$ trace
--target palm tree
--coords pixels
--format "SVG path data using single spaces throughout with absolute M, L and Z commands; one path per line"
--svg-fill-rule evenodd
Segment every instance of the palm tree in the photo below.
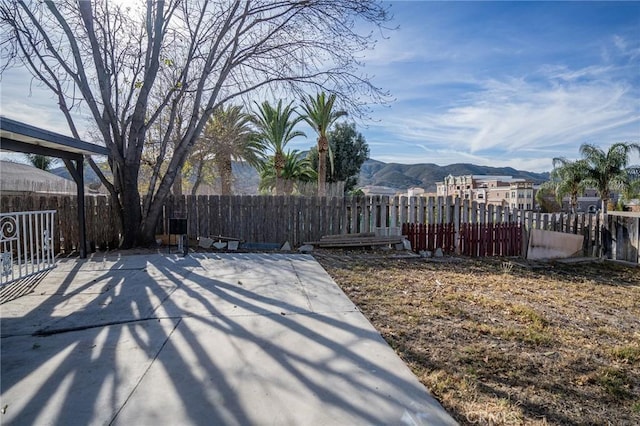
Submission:
M 629 200 L 640 197 L 640 166 L 630 168 L 626 168 L 629 174 L 629 186 L 623 191 L 624 199 Z
M 336 98 L 336 94 L 332 94 L 327 97 L 324 92 L 317 94 L 315 98 L 310 95 L 302 101 L 305 114 L 303 118 L 318 134 L 317 148 L 318 152 L 318 196 L 326 196 L 326 170 L 327 154 L 330 149 L 327 133 L 332 124 L 339 118 L 346 115 L 346 111 L 334 111 L 333 109 Z
M 285 159 L 284 166 L 281 172 L 281 178 L 284 195 L 291 195 L 299 182 L 310 182 L 316 179 L 316 172 L 313 168 L 308 158 L 304 157 L 298 150 L 288 151 L 284 156 Z M 260 175 L 259 191 L 271 190 L 275 187 L 276 177 L 274 157 L 271 156 L 262 169 Z
M 280 100 L 275 108 L 267 101 L 259 105 L 257 114 L 253 117 L 253 121 L 258 129 L 256 137 L 261 144 L 273 152 L 273 157 L 275 176 L 275 183 L 276 195 L 283 195 L 282 171 L 285 166 L 286 160 L 284 149 L 288 142 L 298 136 L 305 136 L 304 132 L 294 130 L 294 126 L 302 120 L 301 116 L 291 118 L 295 111 L 295 107 L 292 107 L 292 102 L 283 108 L 282 104 L 282 100 Z
M 29 153 L 25 155 L 26 157 L 33 166 L 39 169 L 46 171 L 50 170 L 55 161 L 53 158 L 38 154 Z
M 591 185 L 596 188 L 602 201 L 602 212 L 606 214 L 611 190 L 616 189 L 624 191 L 630 184 L 630 177 L 627 168 L 631 151 L 636 149 L 640 154 L 640 145 L 633 143 L 616 143 L 611 146 L 607 152 L 596 146 L 591 144 L 583 144 L 580 148 L 580 152 L 584 160 L 587 164 L 587 170 L 585 183 Z
M 206 124 L 202 139 L 205 143 L 204 152 L 208 151 L 217 170 L 221 184 L 221 195 L 231 195 L 233 182 L 232 161 L 242 160 L 255 167 L 259 168 L 262 161 L 264 148 L 256 137 L 255 133 L 250 126 L 251 116 L 242 112 L 242 106 L 231 106 L 227 108 L 221 107 L 216 109 Z M 205 162 L 201 161 L 196 169 L 196 180 L 192 191 L 194 195 L 200 182 Z
M 554 190 L 557 201 L 562 205 L 562 200 L 565 196 L 569 196 L 569 203 L 572 213 L 576 214 L 576 210 L 578 203 L 578 197 L 583 193 L 586 188 L 585 181 L 588 165 L 585 160 L 570 161 L 563 157 L 553 159 L 553 169 L 550 175 L 551 179 L 544 187 Z

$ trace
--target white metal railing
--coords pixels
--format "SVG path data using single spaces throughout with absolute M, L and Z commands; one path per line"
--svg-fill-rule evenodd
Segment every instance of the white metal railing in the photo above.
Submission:
M 8 284 L 21 278 L 51 269 L 55 266 L 54 244 L 53 243 L 55 210 L 41 211 L 0 213 L 0 285 Z

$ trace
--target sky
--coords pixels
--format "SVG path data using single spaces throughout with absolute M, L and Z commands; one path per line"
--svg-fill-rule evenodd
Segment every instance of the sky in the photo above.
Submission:
M 391 91 L 396 101 L 386 108 L 376 108 L 373 115 L 376 121 L 361 129 L 371 149 L 371 157 L 386 162 L 448 164 L 462 162 L 501 167 L 506 166 L 538 172 L 551 170 L 553 157 L 578 158 L 581 143 L 592 143 L 606 149 L 614 142 L 640 142 L 640 2 L 393 2 L 390 7 L 399 29 L 390 33 L 366 59 L 366 70 L 376 76 L 374 83 Z
M 369 121 L 357 121 L 358 129 L 366 138 L 372 158 L 383 162 L 448 164 L 469 163 L 539 172 L 550 171 L 553 157 L 578 158 L 580 144 L 591 143 L 606 149 L 614 142 L 640 142 L 640 2 L 441 2 L 405 1 L 386 3 L 394 17 L 389 25 L 399 28 L 382 34 L 375 49 L 362 55 L 363 71 L 372 77 L 372 83 L 390 92 L 393 101 L 387 105 L 373 105 Z M 69 134 L 55 103 L 48 93 L 34 85 L 27 71 L 13 69 L 0 82 L 0 114 L 59 132 Z M 310 138 L 292 141 L 291 149 L 307 150 L 315 140 L 308 131 Z M 635 155 L 632 162 L 640 163 Z

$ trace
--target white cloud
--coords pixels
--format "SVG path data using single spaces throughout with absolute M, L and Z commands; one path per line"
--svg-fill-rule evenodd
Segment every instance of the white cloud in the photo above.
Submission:
M 59 109 L 53 93 L 47 88 L 43 87 L 37 82 L 33 81 L 27 70 L 23 68 L 9 68 L 2 73 L 0 103 L 2 107 L 1 114 L 6 117 L 62 134 L 72 136 L 63 114 Z M 86 136 L 87 120 L 82 114 L 78 106 L 71 112 L 82 138 Z
M 493 164 L 515 165 L 516 160 L 520 165 L 546 170 L 550 168 L 551 158 L 559 156 L 578 156 L 578 145 L 586 142 L 604 144 L 620 141 L 637 141 L 640 137 L 640 112 L 636 89 L 624 82 L 610 81 L 604 78 L 581 80 L 580 76 L 606 75 L 604 67 L 589 67 L 583 69 L 558 68 L 547 73 L 556 76 L 557 80 L 551 82 L 547 79 L 508 76 L 474 82 L 481 90 L 460 94 L 460 98 L 451 100 L 451 107 L 442 110 L 427 107 L 415 107 L 408 97 L 385 111 L 381 121 L 370 126 L 372 133 L 379 132 L 403 143 L 417 143 L 434 149 L 455 146 L 457 151 L 451 159 L 457 162 L 465 155 L 471 163 L 485 160 Z M 533 150 L 547 150 L 546 157 L 526 159 Z M 438 150 L 438 164 L 445 164 L 449 156 Z M 396 153 L 380 155 L 376 158 L 395 158 L 400 158 Z M 428 87 L 424 92 L 425 104 L 428 100 L 429 92 Z M 372 156 L 377 157 L 375 144 L 372 148 Z M 525 155 L 517 159 L 519 153 Z
M 615 46 L 620 54 L 628 58 L 632 61 L 636 59 L 640 58 L 640 43 L 637 38 L 631 41 L 622 36 L 616 34 L 612 38 Z

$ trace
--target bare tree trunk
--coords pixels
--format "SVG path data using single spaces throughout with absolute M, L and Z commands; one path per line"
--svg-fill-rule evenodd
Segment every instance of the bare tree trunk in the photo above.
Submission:
M 122 204 L 123 240 L 121 245 L 124 247 L 132 247 L 138 245 L 147 245 L 151 241 L 146 241 L 141 232 L 140 225 L 142 217 L 141 212 L 141 202 L 139 194 L 137 190 L 138 180 L 138 175 L 133 166 L 125 169 L 123 173 L 124 177 L 122 197 Z
M 196 170 L 197 170 L 194 181 L 193 186 L 191 191 L 191 195 L 194 196 L 197 194 L 197 191 L 201 183 L 202 179 L 202 162 L 199 162 Z
M 318 197 L 326 196 L 326 178 L 327 158 L 327 154 L 329 146 L 328 141 L 326 137 L 320 137 L 318 140 Z
M 172 191 L 173 195 L 177 197 L 183 195 L 183 179 L 182 172 L 179 172 L 176 176 L 176 177 L 172 186 Z

